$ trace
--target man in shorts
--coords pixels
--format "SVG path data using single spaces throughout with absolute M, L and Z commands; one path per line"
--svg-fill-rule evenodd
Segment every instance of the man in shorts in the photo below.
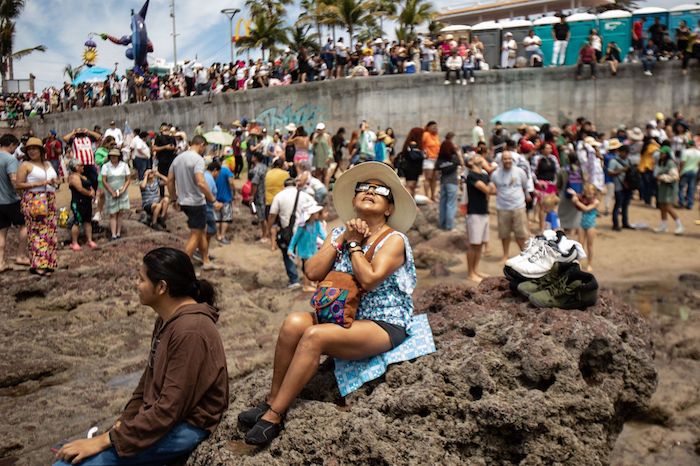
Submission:
M 234 173 L 226 163 L 223 163 L 215 179 L 217 191 L 216 198 L 222 205 L 221 209 L 214 211 L 216 226 L 217 230 L 216 235 L 217 242 L 226 245 L 231 243 L 226 237 L 226 233 L 229 226 L 233 220 L 233 193 L 235 192 L 234 179 Z
M 205 234 L 206 222 L 206 202 L 213 202 L 216 209 L 220 206 L 208 186 L 204 175 L 205 167 L 203 156 L 207 146 L 206 140 L 201 136 L 194 136 L 190 144 L 190 149 L 177 156 L 171 165 L 168 177 L 168 190 L 176 207 L 180 207 L 187 217 L 187 224 L 190 229 L 190 234 L 185 247 L 185 252 L 192 258 L 197 248 L 202 256 L 203 270 L 215 269 L 216 267 L 210 262 L 208 252 L 208 242 Z
M 266 221 L 267 215 L 265 203 L 265 180 L 267 172 L 267 167 L 263 162 L 263 155 L 257 152 L 253 152 L 251 160 L 253 166 L 251 170 L 251 179 L 252 189 L 251 196 L 257 211 L 259 223 L 261 227 L 261 231 L 260 242 L 267 243 L 267 225 Z
M 517 243 L 521 250 L 525 247 L 525 242 L 529 235 L 529 230 L 527 222 L 526 205 L 530 198 L 527 184 L 528 180 L 527 175 L 522 169 L 514 165 L 512 152 L 505 150 L 501 156 L 502 164 L 491 176 L 491 192 L 496 194 L 496 205 L 498 217 L 498 231 L 503 247 L 503 261 L 508 260 L 511 237 L 513 233 Z
M 142 208 L 150 218 L 149 226 L 154 229 L 160 231 L 166 228 L 165 218 L 167 214 L 169 203 L 168 196 L 160 197 L 160 187 L 159 178 L 167 184 L 167 178 L 160 174 L 157 170 L 151 169 L 147 169 L 141 182 L 140 187 L 142 199 Z
M 466 222 L 467 226 L 468 242 L 467 260 L 468 268 L 468 279 L 479 284 L 485 276 L 478 272 L 478 267 L 482 253 L 482 248 L 489 242 L 489 215 L 488 204 L 490 191 L 489 182 L 489 175 L 485 168 L 489 163 L 482 157 L 476 154 L 468 162 L 469 172 L 466 179 L 468 202 Z
M 12 155 L 19 145 L 19 140 L 13 135 L 8 133 L 0 137 L 0 273 L 10 269 L 5 260 L 5 250 L 7 234 L 11 226 L 19 226 L 19 243 L 15 262 L 20 265 L 29 265 L 29 260 L 26 254 L 27 244 L 27 231 L 24 218 L 20 208 L 20 201 L 15 187 L 16 175 L 19 165 L 18 160 Z

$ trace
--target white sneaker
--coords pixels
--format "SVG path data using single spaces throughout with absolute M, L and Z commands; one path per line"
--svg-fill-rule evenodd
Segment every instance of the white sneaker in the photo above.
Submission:
M 475 82 L 475 78 L 473 77 L 470 78 L 470 83 L 474 83 Z
M 684 233 L 684 227 L 681 225 L 677 225 L 677 226 L 674 232 L 675 235 L 683 235 Z
M 467 83 L 465 79 L 462 79 L 461 82 L 461 83 L 464 87 Z
M 449 85 L 450 83 L 450 81 L 449 80 L 445 80 L 444 83 L 444 85 Z
M 666 233 L 667 231 L 667 226 L 665 225 L 660 225 L 659 227 L 654 229 L 654 232 L 657 233 Z
M 291 290 L 292 290 L 296 289 L 301 288 L 302 285 L 301 284 L 297 282 L 298 283 L 293 283 L 288 285 L 287 288 Z
M 96 212 L 98 213 L 95 213 L 92 219 L 92 221 L 99 222 L 97 223 L 101 222 L 101 216 L 100 212 Z
M 519 261 L 524 257 L 528 257 L 535 253 L 539 249 L 539 245 L 544 242 L 551 241 L 559 241 L 556 232 L 552 230 L 545 230 L 542 235 L 530 237 L 524 248 L 519 255 L 511 258 L 506 261 L 505 265 L 510 267 Z
M 644 71 L 644 74 L 647 76 L 652 76 L 652 72 L 650 71 Z
M 507 261 L 506 265 L 521 275 L 527 278 L 540 278 L 548 272 L 556 262 L 566 263 L 573 262 L 586 256 L 580 243 L 568 239 L 564 234 L 555 234 L 555 239 L 548 239 L 546 236 L 534 237 L 535 242 L 531 242 L 534 246 L 534 252 L 529 246 L 527 255 L 522 254 Z

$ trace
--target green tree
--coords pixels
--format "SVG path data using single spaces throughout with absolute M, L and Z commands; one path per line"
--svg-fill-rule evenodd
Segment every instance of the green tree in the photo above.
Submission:
M 430 21 L 435 18 L 436 12 L 432 3 L 427 0 L 404 0 L 402 4 L 402 8 L 397 18 L 399 25 L 405 29 L 408 35 L 407 40 L 411 40 L 415 38 L 415 28 L 426 22 Z
M 75 80 L 76 78 L 80 73 L 84 67 L 84 65 L 81 65 L 77 67 L 73 67 L 71 64 L 67 64 L 64 69 L 63 74 L 67 76 L 70 80 L 71 82 Z
M 367 21 L 371 14 L 371 2 L 359 0 L 337 0 L 327 8 L 328 18 L 328 24 L 333 25 L 341 26 L 345 27 L 350 37 L 350 41 L 349 45 L 352 50 L 355 30 Z
M 377 36 L 384 36 L 384 20 L 392 20 L 396 19 L 397 7 L 397 2 L 390 0 L 373 0 L 372 5 L 372 9 L 373 17 L 379 17 L 379 30 L 382 32 Z
M 323 24 L 327 24 L 328 16 L 328 7 L 332 0 L 301 0 L 300 5 L 302 11 L 301 12 L 295 24 L 296 26 L 313 24 L 316 31 L 316 35 L 318 42 L 318 48 L 322 48 L 322 32 L 321 27 Z
M 247 50 L 260 48 L 262 53 L 262 58 L 265 59 L 265 50 L 270 51 L 270 58 L 276 53 L 276 44 L 288 44 L 287 29 L 283 24 L 281 18 L 276 16 L 269 17 L 265 14 L 253 16 L 249 34 L 247 37 L 243 37 L 238 40 L 237 45 L 240 49 Z
M 286 6 L 291 4 L 293 0 L 246 0 L 245 5 L 249 10 L 251 14 L 251 19 L 254 19 L 256 16 L 265 15 L 271 18 L 275 17 L 282 18 L 286 15 Z
M 311 27 L 310 25 L 294 25 L 288 29 L 288 38 L 286 42 L 293 51 L 298 52 L 302 47 L 308 50 L 315 50 L 319 52 L 320 48 L 316 37 L 317 33 L 310 33 Z
M 15 27 L 15 21 L 22 11 L 25 5 L 25 0 L 0 0 L 0 74 L 4 80 L 7 74 L 11 80 L 14 78 L 13 62 L 22 58 L 36 51 L 43 52 L 47 49 L 45 46 L 41 45 L 16 51 L 14 51 Z

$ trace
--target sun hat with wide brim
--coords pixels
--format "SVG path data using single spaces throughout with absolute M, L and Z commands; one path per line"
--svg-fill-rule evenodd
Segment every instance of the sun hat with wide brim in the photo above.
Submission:
M 621 146 L 622 148 L 622 143 L 618 140 L 620 139 L 615 138 L 610 141 L 608 145 L 608 150 L 611 151 L 619 149 Z
M 634 141 L 642 141 L 644 138 L 644 134 L 642 130 L 638 127 L 636 127 L 631 130 L 632 131 L 628 131 L 628 138 Z
M 333 202 L 340 219 L 344 222 L 355 218 L 356 214 L 353 205 L 353 199 L 355 195 L 355 187 L 357 183 L 374 179 L 380 181 L 390 188 L 394 201 L 394 210 L 386 223 L 395 230 L 405 232 L 409 230 L 415 221 L 417 210 L 416 204 L 413 198 L 403 186 L 399 178 L 392 168 L 382 162 L 366 162 L 357 165 L 340 176 L 336 182 L 333 191 Z
M 112 157 L 114 156 L 122 158 L 122 154 L 121 150 L 114 148 L 108 152 L 108 157 Z
M 36 147 L 40 149 L 42 153 L 45 152 L 45 148 L 40 138 L 35 137 L 31 137 L 26 141 L 25 146 L 24 144 L 25 149 L 29 149 L 31 147 Z
M 590 145 L 594 147 L 600 147 L 601 145 L 595 138 L 591 136 L 588 136 L 584 138 L 584 143 Z

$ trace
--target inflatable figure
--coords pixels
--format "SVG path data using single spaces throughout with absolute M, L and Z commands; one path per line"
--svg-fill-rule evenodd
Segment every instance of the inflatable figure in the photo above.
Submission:
M 145 20 L 150 0 L 146 1 L 137 15 L 132 8 L 131 13 L 131 36 L 123 36 L 119 38 L 103 33 L 100 35 L 103 40 L 109 40 L 117 45 L 130 46 L 125 53 L 128 59 L 134 60 L 134 72 L 141 75 L 148 69 L 147 52 L 153 52 L 153 46 L 148 37 Z
M 85 48 L 83 54 L 83 64 L 88 67 L 94 66 L 97 59 L 97 52 L 96 48 L 97 46 L 95 42 L 94 42 L 91 37 L 84 44 Z

